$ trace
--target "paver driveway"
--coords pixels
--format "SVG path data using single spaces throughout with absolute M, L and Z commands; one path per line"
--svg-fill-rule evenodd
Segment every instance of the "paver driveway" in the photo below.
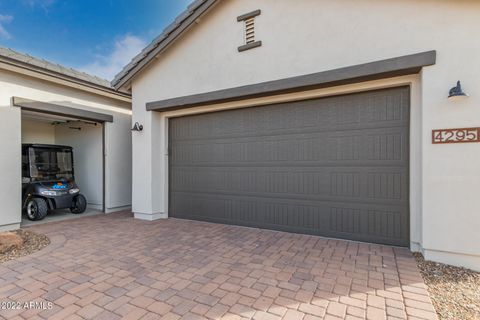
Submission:
M 21 301 L 54 302 L 51 310 L 0 310 L 3 318 L 54 319 L 115 319 L 123 317 L 130 319 L 241 319 L 355 319 L 412 318 L 435 319 L 436 317 L 424 284 L 411 254 L 407 249 L 328 239 L 320 237 L 173 219 L 153 222 L 134 220 L 130 213 L 124 213 L 82 218 L 74 220 L 35 226 L 31 230 L 48 234 L 53 243 L 40 252 L 0 265 L 0 301 Z

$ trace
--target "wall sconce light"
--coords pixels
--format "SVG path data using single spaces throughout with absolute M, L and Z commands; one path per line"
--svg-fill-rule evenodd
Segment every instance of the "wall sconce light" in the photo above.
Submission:
M 136 121 L 132 129 L 130 130 L 133 131 L 139 131 L 137 132 L 143 131 L 143 125 L 142 125 L 137 122 Z
M 454 98 L 463 97 L 467 97 L 469 96 L 467 93 L 463 92 L 460 81 L 457 81 L 457 85 L 454 87 L 450 89 L 448 98 L 450 99 Z

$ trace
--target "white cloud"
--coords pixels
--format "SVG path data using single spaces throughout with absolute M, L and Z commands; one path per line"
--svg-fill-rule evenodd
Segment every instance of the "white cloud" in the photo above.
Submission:
M 5 29 L 4 24 L 8 24 L 9 23 L 13 20 L 13 16 L 9 15 L 4 15 L 0 14 L 0 38 L 5 39 L 11 39 L 11 34 Z
M 120 72 L 123 67 L 130 62 L 132 58 L 138 54 L 146 45 L 146 42 L 140 38 L 132 35 L 125 35 L 117 40 L 111 53 L 104 55 L 100 55 L 91 63 L 78 69 L 88 73 L 101 77 L 105 79 L 112 80 L 117 73 Z

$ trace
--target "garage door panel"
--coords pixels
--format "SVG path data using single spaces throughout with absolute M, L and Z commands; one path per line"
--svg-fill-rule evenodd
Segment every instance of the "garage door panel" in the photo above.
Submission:
M 371 202 L 394 205 L 402 205 L 408 200 L 407 177 L 408 173 L 402 168 L 395 169 L 389 168 L 388 173 L 382 168 L 363 168 L 359 169 L 326 167 L 318 168 L 283 168 L 259 167 L 246 168 L 218 167 L 183 167 L 179 168 L 172 168 L 171 177 L 171 192 L 181 192 L 241 195 L 249 196 L 254 195 L 259 195 L 267 197 L 279 197 L 306 200 L 312 199 L 322 201 L 333 200 L 338 201 L 371 203 Z
M 170 174 L 170 215 L 175 217 L 244 225 L 397 245 L 408 245 L 408 228 L 409 88 L 403 87 L 349 95 L 275 105 L 216 112 L 171 119 L 169 133 L 171 151 L 169 156 Z
M 335 202 L 320 202 L 313 200 L 291 200 L 287 201 L 283 198 L 273 198 L 249 196 L 216 194 L 176 193 L 171 200 L 176 209 L 175 217 L 205 221 L 261 227 L 271 229 L 345 238 L 358 241 L 387 242 L 391 244 L 404 246 L 408 245 L 408 232 L 406 216 L 409 209 L 403 206 L 394 207 L 390 206 L 355 203 Z
M 205 191 L 200 192 L 182 191 L 174 191 L 182 196 L 189 197 L 189 198 L 195 195 L 202 198 L 207 202 L 211 199 L 216 199 L 219 197 L 237 199 L 237 198 L 254 199 L 261 197 L 273 201 L 283 200 L 296 205 L 304 203 L 311 203 L 311 205 L 319 206 L 325 203 L 337 206 L 342 205 L 350 207 L 365 207 L 365 206 L 377 208 L 378 207 L 386 208 L 387 207 L 394 211 L 398 211 L 398 208 L 405 208 L 400 203 L 394 204 L 390 201 L 372 201 L 361 199 L 352 199 L 336 197 L 328 197 L 330 198 L 322 197 L 308 196 L 294 197 L 286 197 L 280 194 L 256 193 L 224 192 L 224 191 L 213 192 Z M 178 215 L 178 210 L 176 210 L 174 215 Z M 175 203 L 174 198 L 171 203 Z M 175 204 L 179 205 L 180 201 Z
M 351 130 L 362 128 L 370 128 L 404 126 L 409 124 L 409 96 L 408 87 L 401 92 L 396 92 L 394 96 L 385 95 L 385 90 L 381 92 L 366 92 L 349 96 L 325 98 L 320 101 L 323 108 L 319 108 L 319 100 L 312 100 L 297 102 L 286 110 L 284 105 L 274 105 L 263 108 L 248 108 L 208 114 L 204 114 L 201 119 L 194 117 L 184 117 L 176 119 L 176 123 L 171 123 L 176 140 L 209 139 L 228 138 L 232 137 L 270 135 L 300 132 L 310 129 L 314 131 Z
M 177 142 L 185 141 L 186 142 L 191 142 L 195 141 L 200 142 L 204 141 L 220 143 L 223 141 L 231 139 L 240 140 L 243 138 L 256 138 L 267 137 L 271 139 L 278 137 L 284 139 L 289 136 L 295 139 L 295 135 L 315 134 L 316 133 L 320 134 L 324 133 L 327 136 L 337 133 L 345 135 L 357 135 L 355 131 L 387 129 L 403 128 L 409 122 L 387 122 L 383 123 L 377 122 L 363 122 L 359 124 L 346 123 L 337 125 L 333 125 L 329 123 L 322 125 L 323 121 L 319 121 L 315 126 L 296 126 L 284 127 L 268 130 L 264 127 L 260 127 L 255 130 L 250 130 L 246 129 L 242 131 L 237 131 L 233 127 L 227 134 L 223 131 L 216 133 L 216 130 L 211 130 L 214 126 L 218 125 L 213 118 L 206 126 L 210 128 L 200 132 L 195 126 L 189 130 L 179 130 L 178 127 L 185 126 L 190 126 L 190 122 L 182 121 L 170 128 Z M 295 123 L 295 119 L 290 119 L 293 125 Z M 246 110 L 253 108 L 241 109 Z M 182 119 L 181 117 L 174 120 Z M 246 123 L 245 126 L 250 127 Z
M 364 162 L 371 161 L 371 166 L 386 165 L 393 165 L 404 166 L 408 158 L 408 132 L 402 127 L 398 128 L 370 129 L 361 131 L 357 130 L 350 132 L 328 132 L 321 134 L 305 134 L 274 136 L 261 136 L 246 138 L 239 138 L 221 139 L 180 141 L 176 140 L 171 141 L 175 144 L 171 157 L 175 166 L 188 165 L 196 165 L 204 163 L 213 166 L 240 162 L 243 166 L 249 164 L 278 165 L 285 161 L 298 161 L 297 165 L 307 165 L 308 161 L 312 161 L 311 165 L 318 165 L 318 162 L 331 161 L 346 163 L 350 160 L 350 165 L 357 165 L 359 160 Z

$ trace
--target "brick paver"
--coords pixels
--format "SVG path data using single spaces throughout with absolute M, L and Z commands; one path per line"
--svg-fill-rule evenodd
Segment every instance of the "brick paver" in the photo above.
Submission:
M 408 249 L 257 229 L 173 219 L 150 222 L 135 220 L 129 212 L 40 225 L 31 227 L 33 231 L 48 234 L 52 244 L 35 254 L 0 264 L 0 301 L 53 303 L 53 309 L 0 310 L 0 318 L 75 319 L 338 319 L 436 319 L 436 315 L 414 259 Z

